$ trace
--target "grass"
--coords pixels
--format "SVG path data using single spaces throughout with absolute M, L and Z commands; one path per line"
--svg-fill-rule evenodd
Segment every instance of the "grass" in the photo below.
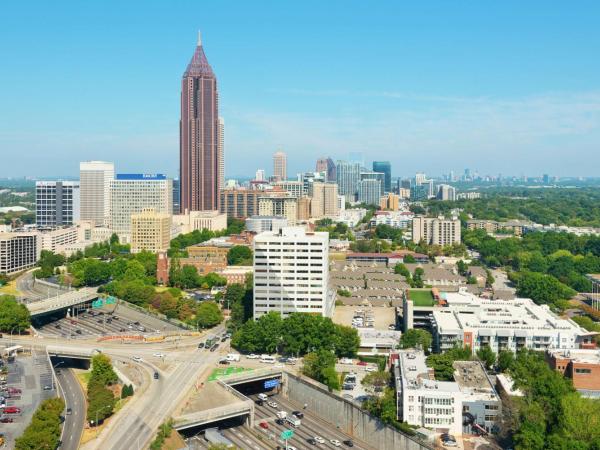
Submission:
M 432 293 L 428 290 L 408 290 L 409 299 L 413 301 L 414 306 L 433 306 L 435 303 Z
M 224 368 L 220 368 L 214 369 L 208 378 L 208 381 L 213 381 L 226 376 L 253 370 L 248 368 L 238 367 L 228 367 Z
M 0 289 L 0 295 L 5 295 L 20 296 L 21 292 L 17 289 L 16 284 L 16 280 L 11 280 L 6 284 L 1 286 Z

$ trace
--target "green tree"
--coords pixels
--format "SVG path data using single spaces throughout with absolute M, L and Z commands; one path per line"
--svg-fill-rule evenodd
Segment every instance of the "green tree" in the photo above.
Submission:
M 558 300 L 569 299 L 577 293 L 574 290 L 565 285 L 552 276 L 533 272 L 522 272 L 517 280 L 517 294 L 522 297 L 530 298 L 538 304 L 552 304 L 557 302 Z
M 337 356 L 342 357 L 351 357 L 355 356 L 360 345 L 360 338 L 356 329 L 351 327 L 335 324 L 335 334 L 334 349 Z
M 252 250 L 246 246 L 238 245 L 232 247 L 227 254 L 227 261 L 229 265 L 252 265 Z
M 477 356 L 485 367 L 487 370 L 491 369 L 496 361 L 496 354 L 492 351 L 490 347 L 486 345 L 482 347 L 476 352 Z
M 117 382 L 118 378 L 112 366 L 111 358 L 106 355 L 102 353 L 92 356 L 92 368 L 90 378 L 90 383 L 97 382 L 102 386 L 111 385 Z
M 18 302 L 14 296 L 8 295 L 0 295 L 0 331 L 8 333 L 18 333 L 28 330 L 31 324 L 31 319 L 29 311 L 26 306 Z
M 58 447 L 61 431 L 60 420 L 60 416 L 65 406 L 64 400 L 58 398 L 52 398 L 43 401 L 33 415 L 31 422 L 20 437 L 15 440 L 15 450 L 35 450 L 44 449 L 53 450 Z
M 450 381 L 454 380 L 454 372 L 453 363 L 456 361 L 470 360 L 472 356 L 470 347 L 463 348 L 459 347 L 455 347 L 440 354 L 432 354 L 427 357 L 426 362 L 428 366 L 433 368 L 434 370 L 436 380 L 445 381 Z
M 308 353 L 304 358 L 304 363 L 302 369 L 302 373 L 326 385 L 331 389 L 339 389 L 339 378 L 335 370 L 335 365 L 336 359 L 335 354 L 328 350 L 324 349 L 320 349 L 315 352 Z
M 498 355 L 498 369 L 502 372 L 509 370 L 512 366 L 515 360 L 513 352 L 506 350 L 501 350 Z
M 199 328 L 209 328 L 221 323 L 223 319 L 223 315 L 217 303 L 210 301 L 205 301 L 200 303 L 200 304 L 196 310 L 196 322 Z
M 145 280 L 146 272 L 143 264 L 137 260 L 133 259 L 128 261 L 125 272 L 123 276 L 123 280 L 127 281 L 140 280 Z
M 87 419 L 90 423 L 93 421 L 95 426 L 113 413 L 116 400 L 111 390 L 108 389 L 98 383 L 90 383 L 88 385 L 88 390 L 87 401 L 88 405 L 87 412 Z
M 428 331 L 421 329 L 410 329 L 403 333 L 400 339 L 400 347 L 405 349 L 408 348 L 420 348 L 429 353 L 432 343 L 432 335 Z
M 390 381 L 391 376 L 390 372 L 386 371 L 378 371 L 372 372 L 367 374 L 361 381 L 362 384 L 368 386 L 372 386 L 377 388 L 381 388 L 388 385 Z

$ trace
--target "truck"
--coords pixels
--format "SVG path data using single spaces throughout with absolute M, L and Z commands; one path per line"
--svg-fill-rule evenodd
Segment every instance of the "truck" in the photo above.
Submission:
M 230 353 L 228 354 L 227 355 L 227 361 L 232 362 L 239 362 L 240 360 L 240 354 Z
M 279 419 L 286 419 L 287 415 L 287 412 L 285 411 L 278 411 L 277 414 L 276 414 Z
M 298 427 L 301 425 L 301 420 L 298 418 L 294 416 L 287 416 L 285 420 L 286 420 L 286 422 L 292 426 L 297 428 Z

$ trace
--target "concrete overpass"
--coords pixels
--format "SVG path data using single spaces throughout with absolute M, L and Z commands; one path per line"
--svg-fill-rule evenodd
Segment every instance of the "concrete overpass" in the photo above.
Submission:
M 60 345 L 48 345 L 46 348 L 47 354 L 51 357 L 71 358 L 78 359 L 91 359 L 95 355 L 102 352 L 100 350 L 88 347 L 58 346 Z
M 223 377 L 220 380 L 225 384 L 229 386 L 233 386 L 257 381 L 273 379 L 277 378 L 281 379 L 283 375 L 283 368 L 266 367 L 264 368 L 256 369 L 251 371 L 238 373 Z
M 25 304 L 27 307 L 32 317 L 39 316 L 56 311 L 66 309 L 85 302 L 95 300 L 98 296 L 96 288 L 85 287 L 79 290 L 69 292 L 49 298 Z

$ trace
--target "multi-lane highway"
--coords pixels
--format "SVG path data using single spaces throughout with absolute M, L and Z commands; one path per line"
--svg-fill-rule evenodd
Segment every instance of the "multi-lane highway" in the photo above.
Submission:
M 61 395 L 65 401 L 67 414 L 66 413 L 61 436 L 62 443 L 61 450 L 78 450 L 80 440 L 84 425 L 86 413 L 86 405 L 82 389 L 72 370 L 67 368 L 61 368 L 59 364 L 56 369 L 56 376 Z

